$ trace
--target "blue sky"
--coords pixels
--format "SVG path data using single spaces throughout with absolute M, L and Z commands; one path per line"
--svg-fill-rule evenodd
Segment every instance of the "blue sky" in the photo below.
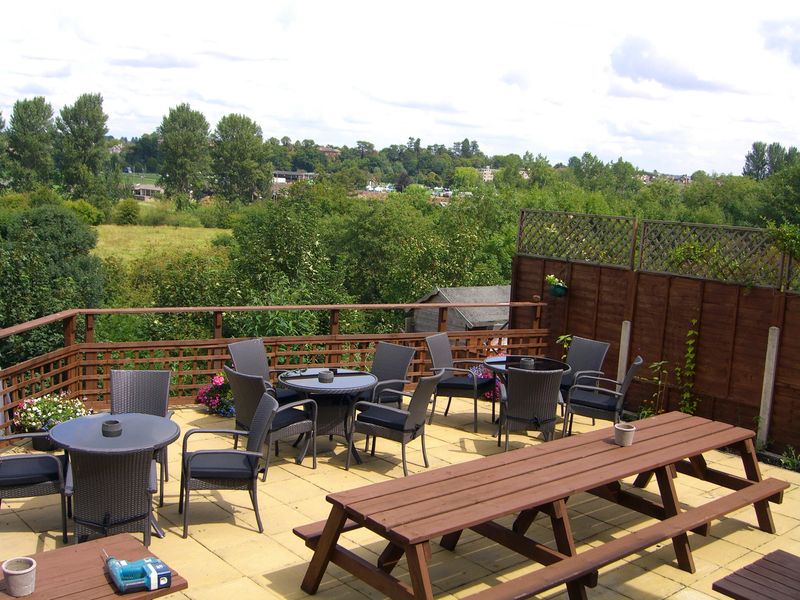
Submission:
M 221 117 L 232 112 L 248 115 L 261 126 L 266 137 L 312 138 L 320 143 L 351 146 L 363 139 L 382 147 L 419 137 L 423 145 L 473 138 L 487 154 L 541 153 L 555 163 L 588 150 L 608 162 L 621 156 L 641 168 L 679 174 L 699 170 L 740 174 L 746 151 L 755 140 L 800 146 L 800 2 L 589 2 L 551 3 L 510 1 L 298 2 L 165 2 L 106 3 L 76 2 L 17 2 L 4 6 L 5 35 L 0 40 L 0 109 L 7 121 L 15 100 L 43 95 L 57 111 L 85 92 L 102 93 L 112 135 L 132 137 L 153 131 L 170 108 L 184 101 L 204 114 L 213 128 Z

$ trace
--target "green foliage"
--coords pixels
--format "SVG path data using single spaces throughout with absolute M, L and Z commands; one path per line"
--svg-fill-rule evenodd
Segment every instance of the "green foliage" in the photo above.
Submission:
M 15 190 L 24 191 L 31 190 L 37 185 L 46 184 L 50 182 L 54 169 L 53 151 L 54 131 L 52 106 L 42 97 L 36 97 L 29 100 L 19 100 L 15 102 L 9 122 L 8 139 L 9 172 L 11 176 L 12 186 Z
M 640 419 L 659 414 L 664 411 L 664 398 L 666 390 L 668 375 L 667 361 L 662 360 L 650 364 L 648 367 L 651 372 L 649 381 L 655 385 L 656 389 L 649 398 L 642 400 L 638 415 Z
M 230 201 L 249 203 L 256 199 L 267 197 L 269 192 L 272 178 L 272 167 L 264 158 L 264 152 L 261 128 L 253 121 L 244 115 L 230 114 L 220 120 L 212 136 L 211 165 L 215 180 L 215 188 L 222 197 Z
M 64 185 L 73 192 L 74 197 L 86 197 L 95 188 L 109 158 L 105 140 L 108 129 L 106 124 L 108 118 L 102 107 L 102 96 L 98 94 L 82 94 L 73 105 L 64 107 L 56 119 L 56 162 Z
M 81 199 L 77 200 L 69 200 L 64 203 L 65 207 L 75 213 L 83 221 L 89 225 L 98 225 L 102 223 L 104 218 L 104 213 L 85 200 Z
M 676 380 L 680 395 L 679 402 L 679 411 L 689 414 L 695 414 L 700 399 L 694 394 L 694 379 L 696 371 L 696 355 L 698 332 L 696 328 L 697 323 L 697 319 L 692 319 L 686 335 L 685 344 L 684 361 L 683 366 L 675 366 L 675 372 Z
M 28 432 L 47 431 L 59 423 L 89 414 L 82 398 L 71 398 L 65 393 L 50 393 L 37 398 L 28 399 L 21 403 L 15 411 L 13 422 L 15 432 Z
M 782 223 L 778 225 L 771 221 L 767 222 L 767 231 L 771 241 L 778 249 L 789 254 L 795 259 L 800 258 L 800 225 L 789 223 Z
M 114 209 L 113 214 L 113 223 L 120 225 L 134 225 L 139 223 L 140 212 L 140 203 L 138 200 L 131 198 L 120 201 Z
M 186 194 L 190 197 L 205 189 L 205 178 L 210 169 L 209 125 L 202 113 L 192 110 L 190 106 L 184 103 L 170 109 L 168 115 L 164 117 L 157 131 L 161 139 L 161 155 L 163 159 L 160 182 L 168 194 Z M 179 203 L 178 210 L 186 208 L 183 203 Z
M 563 348 L 563 353 L 561 357 L 562 360 L 565 360 L 567 356 L 569 348 L 571 344 L 573 335 L 569 334 L 565 334 L 557 337 L 555 342 Z
M 787 446 L 780 458 L 781 467 L 795 471 L 800 471 L 800 454 L 790 445 Z

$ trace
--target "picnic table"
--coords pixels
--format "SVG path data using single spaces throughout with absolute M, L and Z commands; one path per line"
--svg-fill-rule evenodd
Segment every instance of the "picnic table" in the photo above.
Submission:
M 634 445 L 622 448 L 614 445 L 612 427 L 360 488 L 327 495 L 327 500 L 333 505 L 328 519 L 293 530 L 315 551 L 301 585 L 303 591 L 314 594 L 330 561 L 338 565 L 392 598 L 433 598 L 433 590 L 428 567 L 432 540 L 451 550 L 455 548 L 463 530 L 469 529 L 546 566 L 473 595 L 477 598 L 524 598 L 566 582 L 570 599 L 586 598 L 586 588 L 597 584 L 597 569 L 664 540 L 671 539 L 680 569 L 695 572 L 687 531 L 707 534 L 710 521 L 748 505 L 754 505 L 758 524 L 763 531 L 776 532 L 768 502 L 780 502 L 787 483 L 773 479 L 762 480 L 753 444 L 754 431 L 681 413 L 671 412 L 638 421 Z M 577 554 L 566 501 L 584 491 L 657 519 L 656 523 Z M 682 512 L 673 479 L 677 473 L 693 476 L 735 491 L 702 505 Z M 385 538 L 387 544 L 375 566 L 338 543 L 341 532 L 363 526 Z M 726 447 L 737 448 L 742 459 L 744 478 L 710 468 L 702 456 L 707 451 Z M 538 512 L 550 518 L 556 544 L 555 550 L 526 535 Z M 644 487 L 654 475 L 662 502 L 655 502 L 620 481 L 637 475 L 634 486 Z M 411 587 L 390 574 L 404 554 L 411 578 Z M 496 521 L 507 515 L 517 515 L 511 529 Z
M 155 555 L 130 534 L 123 533 L 74 545 L 70 545 L 30 555 L 37 562 L 35 591 L 26 599 L 33 600 L 83 600 L 88 598 L 97 599 L 123 597 L 113 585 L 105 567 L 104 550 L 110 556 L 131 561 Z M 187 580 L 173 570 L 171 587 L 152 591 L 143 590 L 124 594 L 127 600 L 147 600 L 174 593 L 188 588 Z M 0 598 L 11 598 L 7 591 L 0 572 Z

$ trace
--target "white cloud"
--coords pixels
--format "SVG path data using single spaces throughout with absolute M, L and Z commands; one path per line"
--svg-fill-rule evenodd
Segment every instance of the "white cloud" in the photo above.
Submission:
M 111 11 L 106 3 L 49 1 L 10 4 L 5 10 L 6 36 L 0 40 L 0 108 L 7 118 L 16 99 L 44 94 L 57 110 L 89 91 L 102 93 L 112 135 L 136 136 L 154 130 L 171 107 L 185 101 L 204 113 L 212 127 L 228 112 L 242 112 L 260 123 L 265 135 L 351 145 L 361 138 L 381 147 L 419 136 L 423 145 L 475 138 L 487 153 L 542 153 L 556 163 L 590 150 L 606 161 L 622 156 L 643 168 L 679 173 L 698 170 L 739 173 L 747 149 L 757 139 L 799 146 L 800 117 L 797 112 L 800 77 L 797 61 L 800 5 L 770 0 L 760 2 L 757 16 L 745 1 L 700 3 L 683 0 L 643 4 L 628 0 L 605 4 L 583 0 L 564 5 L 542 3 L 408 0 L 400 4 L 349 0 L 263 3 L 241 1 L 176 3 L 145 0 Z

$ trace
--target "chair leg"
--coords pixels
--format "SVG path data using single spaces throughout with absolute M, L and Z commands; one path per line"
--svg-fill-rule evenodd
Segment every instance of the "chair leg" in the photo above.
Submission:
M 426 452 L 425 437 L 424 430 L 421 436 L 421 444 L 424 463 L 424 465 L 427 469 L 429 467 L 429 463 L 428 458 Z
M 316 436 L 316 429 L 311 431 L 312 457 L 312 468 L 315 469 L 317 468 L 317 453 Z
M 265 459 L 264 473 L 263 474 L 262 481 L 266 481 L 268 468 L 269 468 L 269 464 L 271 456 L 272 443 L 269 436 L 268 436 L 267 440 L 265 444 L 267 451 Z
M 252 482 L 252 486 L 250 490 L 250 495 L 254 510 L 257 522 L 259 533 L 263 533 L 264 531 L 260 515 L 257 497 L 256 485 L 257 481 L 257 474 Z
M 279 455 L 279 448 L 278 441 L 275 441 L 274 445 L 275 447 L 275 456 L 278 457 Z
M 185 539 L 188 535 L 188 527 L 189 505 L 189 498 L 190 492 L 189 488 L 188 481 L 184 489 L 183 500 L 183 532 L 182 537 Z
M 61 495 L 61 501 L 62 523 L 62 535 L 63 543 L 66 544 L 68 540 L 67 529 L 67 520 L 66 501 L 66 497 L 63 492 Z
M 475 398 L 474 399 L 474 423 L 473 427 L 474 433 L 478 433 L 478 401 L 477 397 Z
M 345 469 L 349 470 L 351 458 L 353 452 L 354 436 L 355 431 L 351 431 L 348 441 Z
M 505 434 L 505 450 L 506 452 L 510 449 L 509 448 L 510 426 L 508 422 L 509 421 L 506 421 Z
M 372 437 L 371 456 L 375 456 L 376 444 L 377 435 Z
M 403 466 L 404 476 L 408 476 L 407 462 L 406 457 L 406 444 L 405 442 L 401 442 L 402 465 Z
M 435 414 L 437 400 L 437 396 L 438 395 L 434 394 L 432 404 L 431 410 L 428 422 L 429 425 L 432 424 L 433 418 Z
M 369 450 L 370 435 L 368 433 L 365 437 L 365 444 L 364 451 L 366 454 Z
M 147 516 L 144 527 L 143 536 L 143 544 L 145 547 L 149 547 L 151 540 L 151 532 L 153 515 L 152 508 L 152 504 L 150 504 L 150 509 Z
M 297 438 L 293 444 L 293 447 L 297 447 L 304 436 L 304 434 L 300 434 Z
M 448 402 L 444 412 L 444 416 L 447 416 L 451 405 L 452 400 L 452 396 L 451 396 L 449 397 L 448 398 Z
M 238 435 L 234 435 L 234 444 L 233 448 L 234 450 L 238 448 L 238 440 L 239 436 Z
M 162 463 L 160 471 L 159 499 L 159 507 L 164 507 L 164 496 L 165 474 L 165 467 L 166 463 Z

